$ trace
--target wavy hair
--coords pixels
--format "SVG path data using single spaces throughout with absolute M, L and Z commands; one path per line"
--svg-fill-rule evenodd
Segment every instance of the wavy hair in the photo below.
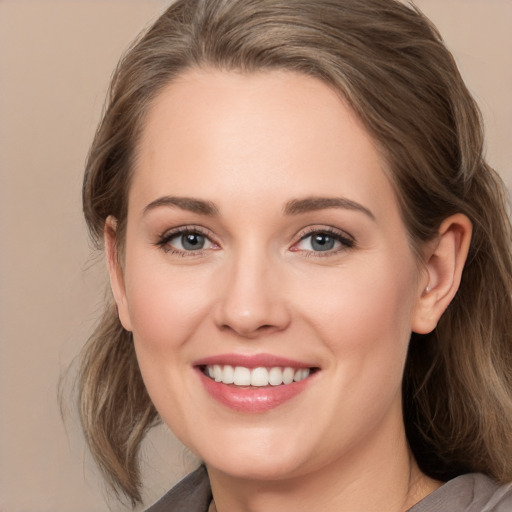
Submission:
M 395 0 L 177 0 L 130 48 L 119 63 L 112 80 L 106 107 L 88 156 L 83 187 L 83 209 L 91 237 L 101 250 L 105 220 L 111 214 L 118 220 L 117 241 L 122 252 L 130 179 L 138 141 L 148 109 L 163 87 L 187 69 L 206 67 L 250 73 L 257 70 L 288 69 L 315 77 L 333 87 L 359 117 L 386 159 L 412 247 L 418 254 L 422 244 L 435 236 L 442 221 L 458 211 L 468 216 L 473 225 L 473 238 L 459 291 L 433 332 L 423 336 L 412 334 L 403 382 L 403 410 L 408 441 L 421 469 L 429 476 L 443 480 L 470 471 L 483 472 L 502 482 L 512 480 L 512 283 L 511 230 L 502 181 L 484 161 L 482 123 L 479 111 L 438 31 L 418 9 Z M 112 488 L 135 503 L 141 501 L 138 450 L 143 436 L 159 419 L 142 382 L 130 334 L 121 327 L 112 298 L 105 306 L 104 314 L 82 352 L 77 395 L 82 425 L 92 454 Z

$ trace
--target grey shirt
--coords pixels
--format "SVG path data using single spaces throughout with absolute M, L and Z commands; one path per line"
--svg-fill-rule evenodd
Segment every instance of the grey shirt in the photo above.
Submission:
M 446 483 L 411 508 L 408 512 L 512 512 L 512 484 L 499 485 L 490 478 L 482 474 L 474 473 L 460 476 Z M 202 466 L 187 476 L 165 495 L 145 512 L 207 512 L 212 498 L 206 467 Z

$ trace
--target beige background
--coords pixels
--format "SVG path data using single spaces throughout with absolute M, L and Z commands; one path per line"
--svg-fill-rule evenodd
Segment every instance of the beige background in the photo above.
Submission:
M 83 161 L 100 113 L 111 70 L 130 39 L 163 9 L 168 2 L 153 0 L 0 0 L 0 408 L 0 512 L 91 512 L 108 510 L 100 479 L 86 452 L 73 414 L 69 411 L 66 430 L 61 420 L 56 398 L 59 375 L 74 357 L 90 331 L 100 306 L 103 290 L 103 264 L 91 258 L 80 210 L 80 186 Z M 433 18 L 453 50 L 470 87 L 480 103 L 487 123 L 489 160 L 512 186 L 512 0 L 420 0 L 416 2 Z M 190 467 L 191 462 L 169 433 L 160 427 L 144 445 L 145 462 L 146 503 L 150 503 Z M 111 510 L 122 511 L 122 506 L 111 500 Z

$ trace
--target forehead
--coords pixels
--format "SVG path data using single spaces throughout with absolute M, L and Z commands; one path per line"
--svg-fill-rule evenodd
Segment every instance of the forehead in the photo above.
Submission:
M 148 113 L 139 143 L 137 163 L 131 189 L 149 201 L 165 193 L 188 195 L 203 197 L 216 202 L 221 201 L 236 188 L 238 195 L 246 194 L 245 202 L 259 201 L 263 198 L 281 200 L 283 193 L 293 197 L 324 195 L 329 191 L 362 202 L 380 202 L 394 198 L 386 173 L 385 161 L 359 119 L 332 88 L 315 78 L 289 71 L 270 71 L 247 74 L 214 70 L 194 70 L 188 71 L 164 88 L 154 101 Z

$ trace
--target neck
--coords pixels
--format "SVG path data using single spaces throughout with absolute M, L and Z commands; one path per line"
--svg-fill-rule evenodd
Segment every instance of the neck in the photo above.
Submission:
M 319 468 L 303 467 L 291 477 L 281 480 L 247 479 L 227 474 L 207 465 L 217 512 L 275 512 L 285 510 L 303 511 L 320 510 L 327 512 L 346 510 L 363 510 L 367 512 L 404 512 L 437 488 L 441 484 L 429 478 L 420 471 L 409 449 L 403 427 L 394 438 L 378 436 L 374 439 L 369 439 L 347 451 L 342 456 Z

